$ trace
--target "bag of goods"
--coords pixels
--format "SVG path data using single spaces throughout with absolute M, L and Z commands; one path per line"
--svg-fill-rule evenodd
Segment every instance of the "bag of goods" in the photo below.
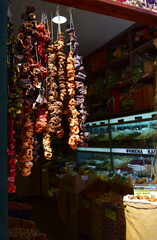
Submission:
M 125 209 L 126 229 L 126 240 L 146 240 L 150 239 L 152 240 L 156 240 L 157 232 L 156 224 L 157 220 L 157 206 L 150 204 L 144 204 L 136 203 L 124 202 Z

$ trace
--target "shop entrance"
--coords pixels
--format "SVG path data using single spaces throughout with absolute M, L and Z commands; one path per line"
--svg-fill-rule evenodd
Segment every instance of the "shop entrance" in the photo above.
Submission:
M 81 6 L 79 2 L 73 1 L 52 1 L 59 4 L 66 5 L 84 10 L 98 13 L 129 20 L 134 22 L 138 22 L 144 24 L 146 23 L 150 25 L 156 26 L 157 24 L 156 18 L 156 13 L 149 11 L 145 11 L 141 9 L 136 9 L 133 7 L 129 7 L 126 5 L 122 6 L 121 3 L 118 3 L 110 1 L 111 3 L 104 1 L 83 1 Z M 1 106 L 1 110 L 2 116 L 0 120 L 0 139 L 2 144 L 0 148 L 1 152 L 0 157 L 2 165 L 0 169 L 1 173 L 0 174 L 0 184 L 2 188 L 2 191 L 0 195 L 0 207 L 2 218 L 2 224 L 0 224 L 0 237 L 4 240 L 8 238 L 7 233 L 7 213 L 6 215 L 8 205 L 7 204 L 7 187 L 6 183 L 7 171 L 7 164 L 6 153 L 7 145 L 6 116 L 6 109 L 7 95 L 5 89 L 7 89 L 6 82 L 6 77 L 7 79 L 5 68 L 6 70 L 6 66 L 5 61 L 1 63 L 2 80 L 2 87 L 0 91 L 0 98 Z M 6 15 L 4 15 L 4 11 L 5 13 L 7 8 L 5 1 L 3 3 L 4 9 L 2 8 L 1 10 L 3 14 L 1 14 L 2 18 L 2 26 L 3 28 L 1 32 L 1 36 L 4 36 L 4 42 L 0 44 L 1 56 L 5 57 L 6 53 L 6 49 L 4 45 L 6 41 L 6 32 L 5 28 L 6 24 Z M 2 233 L 2 238 L 1 236 Z

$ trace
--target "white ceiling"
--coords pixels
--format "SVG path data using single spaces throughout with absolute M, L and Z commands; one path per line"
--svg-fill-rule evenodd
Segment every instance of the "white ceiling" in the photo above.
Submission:
M 73 9 L 73 15 L 75 30 L 79 40 L 80 44 L 80 55 L 86 56 L 95 50 L 103 45 L 118 34 L 126 29 L 134 23 L 132 22 L 116 18 L 111 17 L 104 15 L 98 14 L 77 9 Z M 12 23 L 14 24 L 14 34 L 16 34 L 18 29 L 22 23 L 21 14 L 24 10 L 27 5 L 32 5 L 36 7 L 35 15 L 40 22 L 42 10 L 46 9 L 49 19 L 50 19 L 51 8 L 54 17 L 55 14 L 56 4 L 51 5 L 50 3 L 41 2 L 40 0 L 25 0 L 27 1 L 19 0 L 11 0 Z M 60 14 L 67 17 L 69 23 L 69 15 L 67 11 L 68 7 L 60 6 Z M 54 35 L 56 38 L 56 31 L 57 33 L 56 26 L 54 28 Z M 66 25 L 65 23 L 62 27 L 62 31 L 65 29 Z

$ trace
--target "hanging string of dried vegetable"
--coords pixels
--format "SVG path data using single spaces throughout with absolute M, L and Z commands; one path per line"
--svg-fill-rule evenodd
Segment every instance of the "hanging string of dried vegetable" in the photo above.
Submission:
M 62 125 L 62 117 L 63 113 L 68 115 L 69 128 L 70 132 L 68 142 L 72 149 L 76 149 L 79 143 L 82 146 L 86 146 L 85 141 L 89 134 L 85 131 L 85 123 L 87 115 L 85 100 L 87 93 L 87 88 L 83 83 L 86 77 L 82 63 L 81 57 L 78 54 L 78 48 L 79 44 L 73 27 L 68 28 L 67 31 L 70 37 L 70 44 L 71 50 L 67 59 L 67 67 L 66 64 L 66 56 L 64 52 L 64 35 L 59 28 L 57 41 L 53 42 L 50 37 L 48 21 L 40 23 L 35 20 L 34 7 L 28 6 L 25 13 L 21 15 L 25 21 L 19 30 L 18 35 L 18 48 L 19 54 L 18 59 L 20 67 L 20 84 L 22 91 L 24 101 L 23 106 L 23 118 L 22 139 L 22 147 L 19 156 L 19 168 L 24 176 L 30 175 L 33 164 L 33 158 L 35 162 L 39 158 L 38 151 L 39 147 L 38 138 L 38 134 L 43 133 L 43 137 L 42 141 L 43 145 L 44 155 L 47 160 L 52 160 L 52 151 L 51 144 L 52 134 L 55 134 L 58 138 L 62 138 L 64 133 Z M 44 15 L 44 19 L 46 19 L 46 15 Z
M 16 190 L 15 181 L 16 171 L 17 155 L 15 151 L 15 142 L 14 133 L 15 135 L 14 126 L 14 118 L 16 118 L 21 112 L 22 106 L 20 96 L 20 91 L 18 87 L 17 78 L 18 73 L 16 63 L 15 65 L 16 57 L 15 49 L 16 47 L 16 42 L 13 36 L 12 24 L 11 23 L 10 18 L 8 15 L 8 20 L 7 29 L 8 33 L 7 48 L 7 59 L 8 57 L 7 66 L 8 86 L 8 125 L 7 123 L 8 129 L 8 145 L 7 149 L 8 163 L 8 192 L 13 194 Z M 11 13 L 10 10 L 9 8 L 9 12 Z
M 85 73 L 83 64 L 82 59 L 78 54 L 79 42 L 77 41 L 77 37 L 75 34 L 75 30 L 74 30 L 72 17 L 71 8 L 70 10 L 70 20 L 71 22 L 69 26 L 67 26 L 67 30 L 66 31 L 69 35 L 70 36 L 70 40 L 68 44 L 66 45 L 70 45 L 71 48 L 74 54 L 74 60 L 75 80 L 75 94 L 76 108 L 78 113 L 79 131 L 78 130 L 79 137 L 79 141 L 76 143 L 79 144 L 81 146 L 87 147 L 87 143 L 84 141 L 88 138 L 89 134 L 86 130 L 85 125 L 88 113 L 87 114 L 85 98 L 87 94 L 87 86 L 85 86 L 84 82 L 86 78 L 86 74 Z
M 77 147 L 79 140 L 80 142 L 79 135 L 79 127 L 78 116 L 79 114 L 76 108 L 76 102 L 74 98 L 75 94 L 75 78 L 74 61 L 74 57 L 73 59 L 74 52 L 72 51 L 70 51 L 67 60 L 67 86 L 69 99 L 68 106 L 69 109 L 67 117 L 68 117 L 69 127 L 69 138 L 68 143 L 73 150 L 75 150 Z
M 31 169 L 33 166 L 33 153 L 34 135 L 34 125 L 32 115 L 33 115 L 33 111 L 29 106 L 25 104 L 24 107 L 25 111 L 24 118 L 25 121 L 24 125 L 22 129 L 22 144 L 21 151 L 19 154 L 19 161 L 20 161 L 18 165 L 19 169 L 20 169 L 23 176 L 29 176 L 31 173 Z
M 19 168 L 21 171 L 23 176 L 27 176 L 31 174 L 31 169 L 33 165 L 33 161 L 34 127 L 34 114 L 32 109 L 32 105 L 33 105 L 36 99 L 36 85 L 38 81 L 37 76 L 38 72 L 36 70 L 37 64 L 35 54 L 36 56 L 35 47 L 36 41 L 35 37 L 37 36 L 36 28 L 35 26 L 36 22 L 34 20 L 36 16 L 32 13 L 36 10 L 34 7 L 28 6 L 26 10 L 25 14 L 22 14 L 22 18 L 27 22 L 24 22 L 19 30 L 17 38 L 19 40 L 17 48 L 19 52 L 18 60 L 20 67 L 20 85 L 23 92 L 24 103 L 23 108 L 23 118 L 22 139 L 22 146 L 21 151 L 19 154 Z
M 51 126 L 53 126 L 54 130 L 53 132 L 57 135 L 58 138 L 62 138 L 64 133 L 64 131 L 62 125 L 62 117 L 63 105 L 67 94 L 66 87 L 66 79 L 65 66 L 66 56 L 64 53 L 64 35 L 63 33 L 59 33 L 57 41 L 54 42 L 54 49 L 56 56 L 57 75 L 57 81 L 56 83 L 58 87 L 58 98 L 56 102 L 54 102 L 54 106 L 53 106 L 55 111 L 55 115 L 53 119 L 54 124 L 51 123 Z
M 15 179 L 16 174 L 16 170 L 17 156 L 15 150 L 15 143 L 14 132 L 15 134 L 14 127 L 14 120 L 11 114 L 8 113 L 8 146 L 7 150 L 8 162 L 8 193 L 12 193 L 16 192 Z

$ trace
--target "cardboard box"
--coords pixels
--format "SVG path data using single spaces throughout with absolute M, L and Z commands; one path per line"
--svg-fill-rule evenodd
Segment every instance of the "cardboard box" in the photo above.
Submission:
M 155 98 L 154 93 L 154 88 L 152 84 L 147 84 L 149 85 L 145 85 L 141 88 L 142 90 L 142 94 L 143 106 L 144 108 L 148 108 L 154 106 L 154 96 Z
M 71 195 L 70 193 L 69 198 L 70 203 L 69 201 L 70 209 L 78 210 L 79 206 L 79 196 L 77 195 Z
M 69 194 L 64 191 L 64 190 L 63 188 L 62 192 L 59 192 L 59 196 L 57 210 L 58 217 L 61 222 L 65 225 L 69 227 L 70 222 L 69 217 L 70 217 L 69 214 Z
M 97 174 L 95 173 L 87 175 L 78 175 L 72 176 L 68 174 L 64 177 L 64 187 L 65 191 L 72 194 L 77 195 L 87 188 L 89 186 L 94 183 L 97 179 Z
M 53 163 L 49 162 L 45 162 L 47 163 L 42 164 L 41 169 L 41 196 L 46 199 L 50 198 L 49 197 L 48 191 L 50 188 L 50 165 Z
M 75 233 L 77 234 L 78 232 L 78 211 L 73 209 L 70 209 L 70 230 Z

